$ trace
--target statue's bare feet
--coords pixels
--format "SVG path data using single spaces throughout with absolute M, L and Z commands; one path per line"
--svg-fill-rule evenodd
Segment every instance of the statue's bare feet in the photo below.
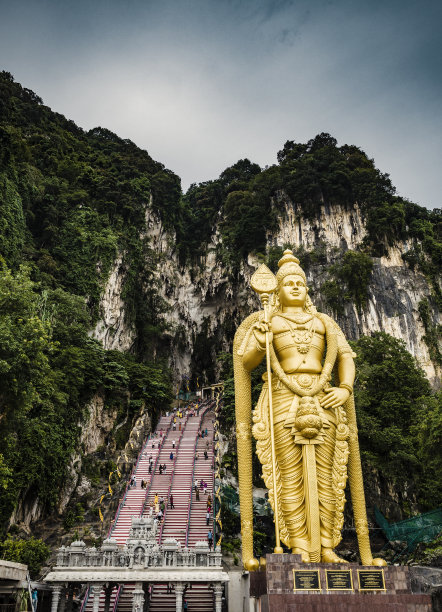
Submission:
M 304 563 L 308 563 L 310 562 L 310 558 L 309 553 L 302 549 L 294 547 L 293 549 L 292 547 L 292 554 L 301 555 L 302 561 Z
M 347 563 L 349 562 L 340 557 L 330 548 L 322 548 L 321 555 L 321 562 L 326 563 Z

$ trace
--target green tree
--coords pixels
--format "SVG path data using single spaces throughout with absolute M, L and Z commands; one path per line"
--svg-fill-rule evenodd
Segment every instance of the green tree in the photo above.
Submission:
M 0 252 L 7 260 L 12 265 L 16 265 L 20 260 L 25 238 L 25 221 L 21 198 L 13 182 L 9 180 L 5 174 L 0 173 Z
M 7 488 L 12 484 L 13 480 L 12 476 L 13 476 L 12 470 L 9 469 L 5 462 L 3 455 L 0 454 L 0 488 L 4 493 Z
M 321 289 L 328 303 L 336 313 L 343 313 L 344 302 L 353 302 L 359 311 L 365 306 L 368 294 L 368 288 L 373 267 L 373 261 L 371 257 L 364 252 L 348 250 L 339 262 L 330 266 L 329 271 L 331 278 L 322 285 Z
M 428 463 L 422 459 L 434 453 L 440 456 L 436 449 L 440 436 L 440 400 L 432 395 L 429 382 L 413 357 L 406 349 L 404 343 L 383 332 L 378 332 L 369 337 L 363 337 L 353 344 L 357 356 L 356 361 L 357 375 L 355 391 L 361 449 L 364 460 L 377 469 L 398 488 L 406 482 L 414 482 L 422 507 L 433 507 L 441 502 L 441 472 L 435 471 L 441 462 L 434 458 L 432 470 L 428 470 Z M 429 436 L 430 427 L 433 434 Z
M 32 538 L 26 540 L 9 537 L 0 543 L 0 547 L 1 555 L 3 559 L 27 565 L 32 579 L 36 579 L 39 575 L 41 568 L 49 557 L 51 550 L 41 539 Z

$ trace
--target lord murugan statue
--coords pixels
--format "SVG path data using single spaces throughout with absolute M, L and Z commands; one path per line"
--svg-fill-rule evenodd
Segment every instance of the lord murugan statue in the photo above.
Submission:
M 269 500 L 274 512 L 276 539 L 275 552 L 282 552 L 281 541 L 295 554 L 299 554 L 304 562 L 342 563 L 342 559 L 333 551 L 341 540 L 346 483 L 348 474 L 360 554 L 363 565 L 386 565 L 382 559 L 373 559 L 370 547 L 352 386 L 355 378 L 354 354 L 338 325 L 327 315 L 317 312 L 309 297 L 305 274 L 291 250 L 286 250 L 280 262 L 276 278 L 264 264 L 252 275 L 252 288 L 260 294 L 264 309 L 250 315 L 238 328 L 233 345 L 234 356 L 236 421 L 243 565 L 248 571 L 257 569 L 258 563 L 253 554 L 252 448 L 251 435 L 255 436 L 257 453 L 262 466 L 263 479 L 269 491 Z M 267 362 L 267 371 L 258 403 L 252 413 L 250 373 L 265 357 Z

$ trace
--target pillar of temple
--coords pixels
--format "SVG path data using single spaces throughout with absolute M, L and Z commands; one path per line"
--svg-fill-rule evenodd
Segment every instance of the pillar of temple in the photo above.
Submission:
M 60 595 L 60 602 L 58 608 L 59 612 L 65 612 L 66 598 L 66 590 L 65 585 L 62 585 Z
M 134 589 L 133 593 L 132 612 L 143 612 L 144 604 L 144 591 L 142 582 L 137 582 Z
M 62 589 L 62 585 L 60 584 L 55 584 L 52 588 L 52 595 L 51 612 L 57 612 L 61 593 Z
M 184 584 L 182 583 L 177 582 L 174 586 L 175 587 L 176 603 L 176 612 L 182 612 L 183 598 L 184 588 Z
M 222 608 L 222 597 L 223 587 L 221 583 L 217 583 L 213 584 L 213 590 L 215 597 L 215 612 L 221 612 Z
M 103 583 L 94 583 L 91 588 L 91 589 L 93 596 L 93 612 L 99 612 L 99 604 L 100 594 L 102 590 L 103 586 Z

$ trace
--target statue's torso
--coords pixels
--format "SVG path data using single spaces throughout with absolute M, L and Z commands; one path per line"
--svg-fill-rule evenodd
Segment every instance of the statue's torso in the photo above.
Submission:
M 318 374 L 322 371 L 322 363 L 325 347 L 325 327 L 323 323 L 319 318 L 315 316 L 310 320 L 303 323 L 296 322 L 293 318 L 278 315 L 274 315 L 272 319 L 273 343 L 279 361 L 284 371 L 288 374 L 295 372 L 300 372 Z

